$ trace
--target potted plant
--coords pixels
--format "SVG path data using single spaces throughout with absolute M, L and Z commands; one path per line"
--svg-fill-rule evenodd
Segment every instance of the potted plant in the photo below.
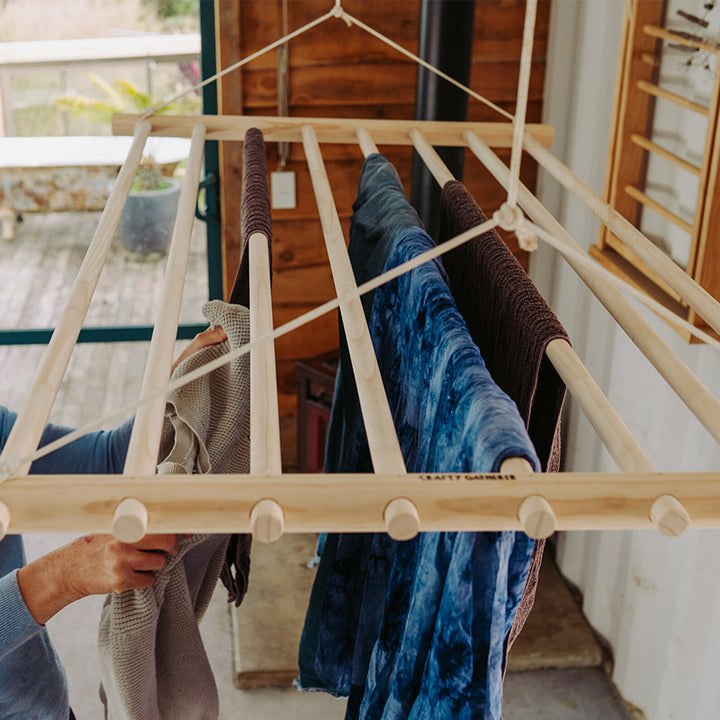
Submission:
M 150 156 L 143 159 L 132 186 L 117 228 L 116 237 L 128 251 L 145 254 L 166 252 L 172 237 L 177 210 L 181 184 L 176 178 L 163 175 L 159 166 Z
M 142 160 L 118 225 L 117 238 L 128 251 L 145 254 L 166 252 L 172 237 L 181 184 L 172 174 L 172 167 L 161 166 L 149 152 Z M 56 99 L 56 105 L 75 116 L 110 123 L 113 114 L 121 112 L 139 113 L 151 104 L 149 96 L 140 92 L 130 81 L 118 80 L 110 84 L 94 73 L 88 73 L 88 79 L 104 93 L 104 99 L 75 95 L 65 95 Z M 198 102 L 184 99 L 163 108 L 161 112 L 174 112 L 185 113 L 196 110 Z

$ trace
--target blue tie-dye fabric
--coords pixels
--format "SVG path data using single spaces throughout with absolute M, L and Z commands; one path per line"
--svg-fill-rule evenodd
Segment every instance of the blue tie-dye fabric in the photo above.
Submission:
M 522 533 L 498 533 L 426 533 L 400 544 L 383 535 L 342 535 L 324 551 L 300 649 L 300 686 L 349 695 L 348 718 L 500 718 L 504 646 L 524 585 L 534 542 Z M 507 456 L 527 457 L 537 470 L 537 459 L 515 405 L 492 381 L 448 290 L 440 261 L 430 262 L 374 291 L 370 328 L 408 472 L 495 472 Z M 435 245 L 420 228 L 410 228 L 396 238 L 385 267 L 391 268 Z M 358 421 L 346 460 L 362 465 L 368 453 L 362 423 Z

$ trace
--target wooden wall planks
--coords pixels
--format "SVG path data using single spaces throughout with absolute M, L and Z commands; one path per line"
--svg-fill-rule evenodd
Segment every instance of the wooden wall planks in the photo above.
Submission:
M 307 117 L 356 117 L 410 119 L 414 117 L 416 63 L 356 27 L 348 28 L 342 21 L 331 19 L 290 42 L 288 87 L 289 115 Z M 273 210 L 273 297 L 274 319 L 276 326 L 335 296 L 314 198 L 301 144 L 292 143 L 286 169 L 295 172 L 297 205 L 293 210 Z M 525 9 L 524 0 L 483 0 L 476 5 L 471 87 L 510 113 L 514 112 Z M 282 0 L 223 0 L 217 3 L 219 68 L 226 67 L 273 42 L 282 35 Z M 293 443 L 296 396 L 295 361 L 335 349 L 338 343 L 336 312 L 276 341 L 279 401 L 284 431 L 283 451 L 287 470 L 291 470 L 295 448 L 284 447 Z M 220 111 L 225 114 L 273 115 L 277 113 L 277 52 L 273 50 L 220 80 Z M 223 143 L 221 154 L 221 194 L 225 288 L 229 292 L 240 255 L 240 201 L 242 169 L 241 143 Z M 343 0 L 344 9 L 415 54 L 418 50 L 420 0 Z M 346 235 L 363 157 L 358 146 L 322 145 L 322 152 L 338 212 Z M 545 62 L 550 0 L 539 2 L 527 122 L 541 122 Z M 496 209 L 506 194 L 471 155 L 467 153 L 465 184 L 487 211 Z M 287 3 L 290 32 L 330 11 L 331 0 L 293 0 Z M 410 196 L 411 148 L 379 147 L 395 165 Z M 471 98 L 469 120 L 503 120 L 496 112 Z M 535 165 L 529 160 L 523 162 L 523 179 L 533 190 L 535 185 Z M 268 143 L 268 171 L 278 170 L 278 152 L 275 143 Z M 505 239 L 525 265 L 513 237 Z

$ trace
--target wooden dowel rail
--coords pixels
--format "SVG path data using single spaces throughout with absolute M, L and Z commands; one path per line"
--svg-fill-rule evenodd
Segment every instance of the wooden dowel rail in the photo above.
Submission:
M 614 408 L 566 340 L 559 338 L 551 341 L 546 348 L 546 354 L 617 464 L 622 472 L 654 472 L 655 468 Z
M 402 473 L 406 469 L 385 392 L 360 298 L 354 297 L 339 305 L 351 360 L 374 469 L 378 472 Z M 311 125 L 303 127 L 302 139 L 316 199 L 336 291 L 339 296 L 357 287 L 332 193 L 315 133 Z
M 274 342 L 268 341 L 251 346 L 250 355 L 251 383 L 250 405 L 251 443 L 250 466 L 252 475 L 273 475 L 282 473 L 279 413 Z M 250 340 L 254 341 L 261 337 L 270 335 L 273 331 L 272 301 L 270 279 L 270 265 L 267 236 L 257 231 L 251 235 L 248 242 L 250 287 Z
M 201 173 L 205 136 L 205 127 L 199 122 L 193 129 L 191 145 L 179 201 L 175 225 L 169 250 L 157 320 L 154 328 L 140 395 L 151 393 L 166 386 L 171 369 L 191 241 L 195 207 Z M 127 475 L 148 474 L 156 467 L 165 410 L 165 396 L 159 395 L 141 406 L 136 413 L 123 472 Z M 117 538 L 125 542 L 136 542 L 142 537 L 141 530 L 146 524 L 144 513 L 137 511 L 137 503 L 132 501 L 117 509 L 113 531 Z
M 690 528 L 720 528 L 720 473 L 561 473 L 523 474 L 406 474 L 402 475 L 352 474 L 288 474 L 277 477 L 222 475 L 149 475 L 145 476 L 29 475 L 0 486 L 0 498 L 12 515 L 12 533 L 43 532 L 108 533 L 113 511 L 123 497 L 136 497 L 149 512 L 148 533 L 249 532 L 252 508 L 262 499 L 271 499 L 282 508 L 285 533 L 344 532 L 385 532 L 384 510 L 394 498 L 408 498 L 418 511 L 423 531 L 451 531 L 522 530 L 518 509 L 529 496 L 540 496 L 548 502 L 557 520 L 556 530 L 651 529 L 655 527 L 650 515 L 658 498 L 673 496 L 688 514 Z
M 251 387 L 250 394 L 250 471 L 252 475 L 279 475 L 282 470 L 279 413 L 274 342 L 268 341 L 251 346 L 250 355 Z M 250 341 L 272 334 L 273 329 L 272 304 L 268 239 L 263 233 L 254 232 L 248 240 L 250 293 Z M 264 498 L 251 509 L 250 527 L 253 537 L 263 542 L 272 542 L 278 540 L 284 532 L 284 516 L 281 506 L 270 498 Z
M 716 332 L 720 333 L 720 304 L 703 288 L 691 278 L 669 257 L 636 228 L 616 210 L 604 200 L 554 156 L 530 137 L 525 136 L 524 146 L 537 162 L 588 207 L 605 226 L 609 229 L 631 250 L 698 313 Z
M 674 213 L 673 213 L 660 203 L 654 200 L 634 186 L 627 185 L 623 188 L 629 196 L 638 202 L 654 211 L 676 226 L 689 234 L 693 234 L 693 228 L 692 224 L 684 220 Z
M 299 117 L 204 115 L 183 117 L 159 114 L 148 118 L 152 128 L 151 135 L 177 137 L 190 137 L 193 125 L 200 121 L 207 127 L 207 140 L 227 140 L 242 141 L 248 129 L 252 127 L 260 128 L 267 142 L 302 142 L 303 126 L 313 125 L 318 142 L 352 144 L 357 142 L 357 128 L 364 127 L 378 144 L 409 145 L 413 144 L 408 135 L 408 120 L 303 118 Z M 513 126 L 510 122 L 492 122 L 474 123 L 446 121 L 413 121 L 413 125 L 421 130 L 434 146 L 465 146 L 462 134 L 465 129 L 471 128 L 492 147 L 507 148 L 512 146 Z M 113 135 L 130 135 L 139 116 L 119 114 L 113 117 L 112 125 Z M 546 147 L 552 146 L 553 130 L 551 125 L 528 124 L 525 130 Z
M 633 133 L 630 139 L 634 144 L 643 149 L 665 159 L 686 171 L 699 177 L 701 174 L 701 168 L 687 161 L 676 154 L 667 150 L 656 143 L 637 133 Z
M 454 180 L 454 177 L 426 137 L 422 131 L 416 127 L 412 127 L 408 132 L 414 147 L 433 176 L 439 184 L 441 188 L 448 182 Z
M 623 329 L 629 337 L 704 426 L 716 441 L 720 443 L 720 403 L 639 314 L 621 292 L 609 282 L 574 260 L 569 255 L 565 258 L 568 263 Z M 521 184 L 519 190 L 519 201 L 527 213 L 537 224 L 559 240 L 575 250 L 582 252 L 581 248 L 569 234 L 530 191 Z M 509 169 L 490 148 L 469 131 L 466 138 L 471 149 L 496 179 L 504 186 L 508 182 Z
M 150 122 L 141 119 L 132 130 L 134 138 L 126 159 L 121 168 L 72 287 L 65 307 L 42 358 L 27 396 L 0 455 L 0 463 L 24 457 L 36 449 L 43 432 L 88 309 L 106 258 L 112 244 L 119 221 L 135 175 L 141 161 L 145 143 L 151 129 Z M 30 469 L 28 465 L 12 471 L 16 474 L 24 474 Z
M 709 108 L 701 104 L 692 101 L 676 93 L 672 92 L 652 83 L 640 79 L 637 83 L 637 88 L 644 92 L 669 101 L 677 105 L 695 112 L 706 117 L 709 116 Z
M 370 154 L 378 153 L 378 149 L 369 131 L 364 127 L 357 127 L 356 134 L 357 140 L 363 154 L 367 158 Z

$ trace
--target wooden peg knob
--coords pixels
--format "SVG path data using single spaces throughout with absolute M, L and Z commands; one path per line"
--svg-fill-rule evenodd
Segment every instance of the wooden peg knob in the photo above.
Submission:
M 391 538 L 398 540 L 409 540 L 416 536 L 420 530 L 420 518 L 416 507 L 408 498 L 396 498 L 389 502 L 384 511 L 384 520 L 386 525 L 386 529 Z
M 127 543 L 134 543 L 140 541 L 145 535 L 147 531 L 148 519 L 148 512 L 145 506 L 139 499 L 129 497 L 122 500 L 118 505 L 113 516 L 112 529 L 112 533 L 119 541 Z
M 651 507 L 650 512 L 650 518 L 660 531 L 664 535 L 668 537 L 676 537 L 683 533 L 690 525 L 690 516 L 682 504 L 674 496 L 665 494 L 656 498 Z
M 8 532 L 10 524 L 10 512 L 8 507 L 0 500 L 0 540 L 2 540 Z
M 281 506 L 275 500 L 269 499 L 263 499 L 256 503 L 253 507 L 250 514 L 250 529 L 253 537 L 263 542 L 273 542 L 279 539 L 284 533 L 284 512 Z
M 546 538 L 553 534 L 557 527 L 557 520 L 552 508 L 546 499 L 538 495 L 531 495 L 524 499 L 518 510 L 518 517 L 525 533 L 530 537 L 534 539 L 541 539 Z

